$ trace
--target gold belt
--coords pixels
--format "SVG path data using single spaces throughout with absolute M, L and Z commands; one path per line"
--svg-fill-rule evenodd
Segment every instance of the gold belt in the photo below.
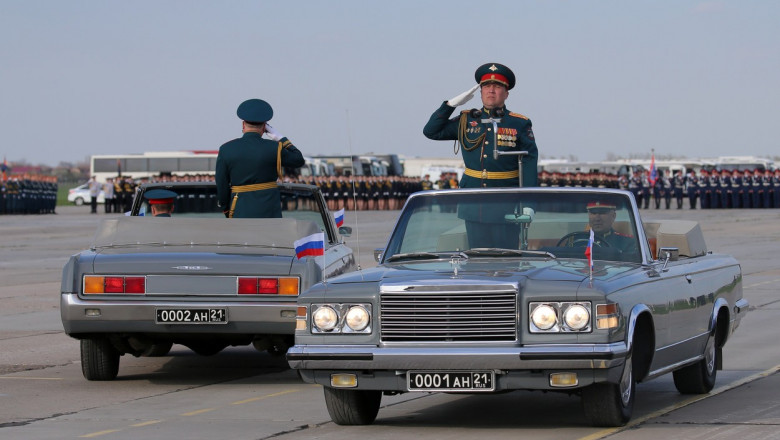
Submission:
M 504 179 L 519 178 L 519 172 L 518 170 L 502 172 L 492 172 L 484 170 L 483 171 L 479 171 L 467 168 L 466 167 L 464 174 L 474 178 L 494 180 L 495 179 Z
M 254 184 L 235 186 L 231 186 L 231 192 L 234 193 L 231 204 L 228 214 L 228 218 L 233 218 L 234 212 L 238 197 L 238 193 L 255 191 L 271 189 L 277 187 L 277 183 L 275 182 L 269 182 Z
M 271 189 L 277 187 L 277 184 L 274 180 L 273 182 L 269 182 L 254 184 L 235 186 L 231 186 L 231 192 L 235 193 L 248 192 L 262 190 Z

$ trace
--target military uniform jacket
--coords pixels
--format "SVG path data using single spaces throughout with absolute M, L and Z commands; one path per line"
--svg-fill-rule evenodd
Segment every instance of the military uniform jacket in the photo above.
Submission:
M 279 176 L 278 171 L 279 167 L 302 167 L 305 162 L 301 152 L 284 137 L 279 142 L 262 138 L 261 134 L 254 132 L 247 132 L 240 138 L 227 142 L 221 146 L 217 157 L 215 177 L 219 204 L 223 210 L 229 210 L 236 197 L 233 218 L 282 218 L 280 192 L 275 185 L 269 189 L 237 193 L 231 188 L 239 186 L 276 182 Z M 283 146 L 279 152 L 279 143 Z
M 513 187 L 518 185 L 518 178 L 516 174 L 512 177 L 506 178 L 507 174 L 518 171 L 518 157 L 514 155 L 499 156 L 496 161 L 493 157 L 493 151 L 496 147 L 500 151 L 527 151 L 528 155 L 523 158 L 523 186 L 538 186 L 537 168 L 538 152 L 530 119 L 522 115 L 510 112 L 504 108 L 504 115 L 497 124 L 498 133 L 494 133 L 492 122 L 481 122 L 490 118 L 488 112 L 483 108 L 479 118 L 473 118 L 466 109 L 457 117 L 448 119 L 455 109 L 444 102 L 441 107 L 434 112 L 423 130 L 424 136 L 434 140 L 459 140 L 464 162 L 467 169 L 460 182 L 460 187 L 465 188 L 490 187 Z
M 601 242 L 605 242 L 608 246 L 619 250 L 621 253 L 634 254 L 638 253 L 637 241 L 632 237 L 621 234 L 612 229 L 611 229 L 603 234 L 595 234 L 594 241 L 598 246 Z

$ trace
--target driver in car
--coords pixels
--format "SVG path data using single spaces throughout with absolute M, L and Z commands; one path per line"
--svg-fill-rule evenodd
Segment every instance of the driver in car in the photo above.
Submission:
M 616 216 L 616 208 L 615 203 L 599 201 L 591 201 L 586 207 L 588 212 L 589 224 L 594 233 L 594 244 L 597 246 L 606 246 L 620 250 L 624 254 L 634 254 L 638 252 L 637 240 L 633 237 L 616 232 L 613 226 Z

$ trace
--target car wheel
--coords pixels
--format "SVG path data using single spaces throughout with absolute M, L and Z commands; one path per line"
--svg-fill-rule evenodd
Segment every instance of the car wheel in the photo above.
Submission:
M 80 197 L 78 197 L 74 199 L 74 204 L 77 206 L 82 206 L 84 203 L 84 199 Z
M 223 350 L 227 345 L 223 343 L 209 342 L 198 343 L 188 344 L 187 347 L 197 354 L 204 356 L 210 356 L 215 355 Z
M 167 355 L 171 349 L 173 344 L 172 342 L 165 342 L 163 343 L 153 344 L 147 347 L 141 354 L 141 356 L 146 357 L 158 357 Z
M 706 344 L 703 358 L 694 364 L 680 369 L 673 372 L 674 384 L 678 391 L 683 394 L 705 394 L 712 390 L 716 381 L 717 371 L 717 360 L 718 350 L 716 346 L 714 335 L 710 335 Z
M 616 384 L 610 383 L 597 383 L 584 388 L 582 392 L 582 404 L 586 416 L 593 426 L 605 427 L 624 426 L 631 417 L 635 398 L 636 384 L 633 373 L 632 355 L 626 359 L 620 382 Z
M 337 389 L 328 387 L 324 387 L 324 392 L 327 409 L 332 421 L 339 425 L 367 425 L 373 423 L 377 416 L 381 400 L 381 391 L 373 390 L 355 390 Z
M 98 339 L 82 339 L 80 342 L 81 362 L 83 375 L 87 380 L 96 381 L 109 381 L 117 378 L 120 354 L 107 338 L 100 338 Z

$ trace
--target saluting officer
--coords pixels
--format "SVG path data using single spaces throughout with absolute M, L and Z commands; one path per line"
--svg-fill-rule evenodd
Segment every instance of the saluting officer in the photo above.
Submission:
M 493 151 L 525 151 L 529 153 L 522 159 L 523 169 L 523 186 L 537 186 L 537 172 L 538 152 L 530 119 L 523 115 L 511 112 L 505 107 L 505 101 L 516 82 L 514 73 L 506 66 L 496 63 L 488 63 L 479 67 L 475 73 L 476 86 L 444 103 L 433 114 L 423 130 L 425 136 L 434 140 L 458 140 L 466 168 L 459 186 L 463 188 L 518 186 L 518 157 L 514 155 L 502 155 L 494 160 Z M 456 117 L 449 119 L 456 107 L 464 104 L 470 100 L 478 88 L 481 88 L 482 109 L 464 110 Z
M 220 147 L 216 164 L 215 176 L 219 205 L 228 218 L 282 218 L 280 193 L 276 181 L 282 174 L 282 167 L 298 168 L 304 165 L 305 161 L 301 152 L 285 137 L 272 128 L 268 123 L 273 115 L 273 110 L 267 102 L 259 99 L 250 99 L 242 103 L 237 110 L 237 115 L 242 121 L 243 137 L 226 142 Z M 262 138 L 264 133 L 271 139 Z

